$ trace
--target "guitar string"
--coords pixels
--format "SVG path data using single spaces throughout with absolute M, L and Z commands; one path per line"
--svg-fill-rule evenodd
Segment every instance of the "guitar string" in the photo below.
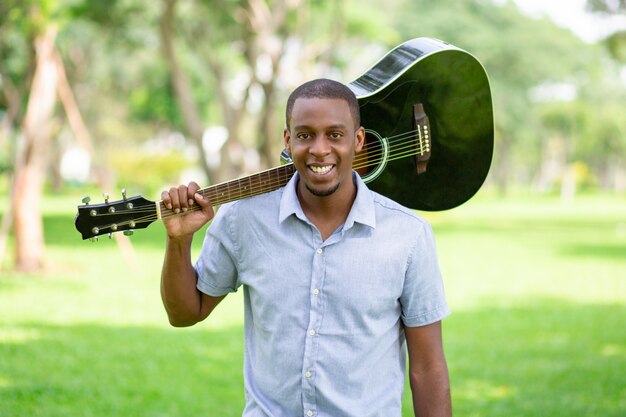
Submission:
M 279 167 L 278 177 L 274 177 L 269 180 L 251 187 L 245 194 L 241 190 L 236 198 L 232 198 L 230 187 L 233 181 L 208 187 L 199 190 L 199 192 L 208 194 L 212 192 L 216 196 L 208 199 L 213 202 L 216 200 L 221 201 L 217 196 L 226 194 L 224 191 L 220 192 L 219 187 L 221 186 L 226 187 L 229 196 L 227 200 L 237 199 L 251 197 L 279 187 L 287 182 L 289 178 L 293 175 L 293 171 L 286 175 L 279 169 L 287 166 Z M 388 154 L 391 156 L 385 160 L 392 161 L 421 153 L 424 149 L 416 147 L 417 142 L 407 142 L 405 139 L 412 137 L 418 130 L 414 130 L 385 138 L 388 144 Z M 384 160 L 384 152 L 382 149 L 383 145 L 378 141 L 368 146 L 367 153 L 356 155 L 353 165 L 353 169 L 358 169 L 377 165 Z M 154 208 L 151 204 L 149 209 L 144 210 L 138 209 L 101 214 L 101 216 L 126 214 L 128 212 L 139 213 L 143 211 L 150 214 L 134 220 L 135 224 L 140 223 L 151 222 L 157 219 Z M 199 210 L 199 206 L 195 205 L 191 207 L 187 211 L 178 213 L 172 212 L 167 213 L 168 209 L 164 207 L 162 201 L 159 202 L 162 212 L 162 218 L 180 215 Z M 117 224 L 117 226 L 126 226 L 133 221 L 125 221 Z M 109 225 L 102 228 L 104 229 L 113 227 Z M 270 174 L 271 169 L 264 173 Z M 400 145 L 393 144 L 400 141 Z M 419 144 L 423 146 L 420 140 Z
M 217 205 L 222 201 L 217 196 L 228 194 L 227 201 L 234 199 L 246 198 L 266 192 L 287 182 L 290 177 L 294 174 L 290 172 L 286 175 L 280 171 L 277 177 L 273 177 L 271 180 L 253 187 L 245 192 L 241 191 L 233 198 L 233 192 L 228 187 L 228 193 L 209 187 L 199 190 L 199 192 L 211 193 L 215 195 L 208 198 Z M 405 152 L 399 153 L 393 153 L 391 157 L 386 161 L 392 161 L 420 153 L 411 144 L 399 148 Z M 378 164 L 383 158 L 359 158 L 366 161 L 355 161 L 352 169 L 357 169 Z M 150 215 L 134 219 L 135 223 L 141 223 L 155 220 L 157 218 L 154 214 L 154 208 L 150 204 L 150 209 L 142 210 Z M 101 214 L 102 216 L 126 214 L 127 212 L 140 213 L 141 209 L 134 209 L 132 210 Z M 172 212 L 166 213 L 161 217 L 165 218 L 181 214 Z M 118 226 L 124 226 L 130 223 L 130 221 L 119 223 Z M 169 210 L 162 206 L 163 212 Z M 200 206 L 194 206 L 197 211 Z M 230 182 L 223 185 L 229 184 L 233 184 Z M 356 162 L 365 162 L 360 164 Z
M 274 177 L 270 180 L 239 192 L 238 198 L 242 198 L 249 196 L 256 195 L 257 191 L 266 192 L 267 188 L 271 188 L 281 183 L 292 176 L 293 171 L 286 176 L 279 172 L 279 178 Z M 374 165 L 376 165 L 383 160 L 382 153 L 378 155 L 374 154 L 372 158 L 369 151 L 367 156 L 359 157 L 355 158 L 353 169 L 358 169 Z M 391 157 L 386 159 L 388 161 L 393 161 L 401 158 L 419 153 L 420 151 L 415 149 L 411 144 L 401 147 L 396 147 L 393 151 L 404 151 L 401 153 L 397 152 L 393 153 Z M 132 212 L 137 213 L 142 211 L 135 208 L 136 209 L 101 214 L 104 215 L 115 215 L 123 214 L 127 212 Z M 213 192 L 213 194 L 227 194 L 217 189 L 212 189 L 208 187 L 198 191 L 200 192 Z M 233 192 L 227 184 L 232 184 L 232 182 L 223 184 L 228 192 L 230 199 Z M 211 200 L 219 200 L 215 196 Z M 145 212 L 152 212 L 152 209 L 150 209 Z M 235 180 L 241 182 L 240 180 Z
M 226 201 L 249 197 L 270 191 L 267 186 L 267 180 L 264 186 L 257 187 L 251 192 L 244 194 L 240 192 L 238 196 L 232 198 L 230 190 L 228 190 L 229 195 Z M 283 172 L 279 172 L 279 178 L 273 178 L 268 182 L 272 190 L 286 183 L 293 174 L 293 171 L 284 176 Z M 134 219 L 135 224 L 140 223 L 151 222 L 157 219 L 157 216 L 154 214 L 155 210 L 151 204 L 150 210 L 144 210 L 148 215 Z M 199 210 L 201 208 L 196 205 L 192 206 L 188 211 L 178 213 L 172 212 L 167 213 L 162 201 L 159 203 L 163 214 L 161 218 L 168 218 L 172 216 L 180 215 Z M 399 159 L 419 153 L 411 144 L 402 148 L 412 148 L 410 151 L 399 154 L 395 154 L 386 161 L 391 161 Z M 216 196 L 210 199 L 216 205 L 220 204 L 214 200 L 222 201 L 217 198 L 217 194 L 227 194 L 215 189 L 208 189 L 212 187 L 208 187 L 198 192 L 206 191 L 213 192 Z M 379 160 L 369 159 L 366 164 L 358 166 L 353 164 L 354 169 L 365 167 L 377 164 Z M 131 223 L 131 221 L 117 223 L 117 226 L 125 226 Z M 107 213 L 103 216 L 109 215 L 124 214 L 124 211 L 114 213 Z M 142 211 L 137 209 L 128 211 L 136 213 Z M 111 228 L 112 224 L 102 228 L 104 229 Z M 225 183 L 225 185 L 230 183 Z
M 376 152 L 369 149 L 366 155 L 357 155 L 353 164 L 353 169 L 359 169 L 365 167 L 376 165 L 385 159 L 383 152 Z M 409 143 L 403 142 L 402 146 L 390 146 L 388 154 L 392 156 L 386 159 L 392 161 L 403 157 L 417 154 L 423 151 L 421 148 L 416 148 L 413 143 Z M 245 195 L 256 195 L 256 191 L 260 188 L 261 192 L 265 192 L 268 185 L 272 186 L 283 183 L 284 178 L 273 178 L 261 184 L 257 184 L 249 188 L 242 190 L 240 186 L 235 191 L 239 191 L 238 197 L 240 198 Z M 216 194 L 220 195 L 229 194 L 233 192 L 230 188 L 231 182 L 223 184 L 224 190 L 219 189 L 219 185 L 199 190 L 200 192 L 210 189 Z M 294 174 L 291 171 L 286 178 L 287 180 Z M 242 179 L 233 181 L 239 181 Z
M 414 143 L 407 143 L 404 139 L 411 136 L 413 132 L 406 132 L 402 134 L 389 137 L 397 140 L 387 140 L 390 145 L 388 152 L 392 156 L 394 152 L 403 151 L 399 156 L 404 157 L 408 155 L 421 153 L 424 148 L 416 148 Z M 367 154 L 362 154 L 356 155 L 352 168 L 357 169 L 378 164 L 384 159 L 383 151 L 377 152 L 383 146 L 378 143 L 369 147 Z M 212 191 L 216 194 L 220 194 L 231 193 L 230 185 L 236 181 L 240 183 L 243 179 L 230 181 L 226 183 L 204 188 L 199 190 L 201 193 L 207 190 Z M 256 195 L 256 188 L 261 187 L 262 192 L 265 192 L 267 185 L 273 186 L 277 184 L 272 177 L 268 185 L 268 181 L 254 185 L 239 192 L 239 196 L 244 196 L 244 192 L 250 195 Z M 402 140 L 401 146 L 394 145 L 393 143 Z M 282 183 L 282 178 L 278 178 L 278 184 Z M 397 157 L 393 159 L 389 158 L 388 160 L 398 159 Z M 288 173 L 290 177 L 294 173 Z M 224 187 L 225 191 L 219 191 Z M 410 148 L 410 152 L 405 151 Z
M 360 154 L 356 155 L 353 165 L 353 169 L 358 169 L 378 164 L 384 159 L 383 152 L 377 153 L 375 148 L 381 148 L 381 145 L 377 144 L 379 146 L 372 146 L 368 150 L 366 154 Z M 386 159 L 389 161 L 420 153 L 423 149 L 415 148 L 413 143 L 407 143 L 404 141 L 402 146 L 389 146 L 389 153 L 392 157 Z M 229 187 L 234 181 L 241 182 L 245 178 L 241 178 L 231 181 L 200 189 L 199 192 L 214 192 L 214 194 L 225 194 L 218 189 L 221 187 L 226 188 L 229 194 L 233 191 Z M 243 187 L 245 191 L 254 193 L 259 188 L 264 191 L 269 184 L 270 187 L 282 182 L 283 178 L 278 178 L 277 181 L 273 181 L 277 178 L 271 178 L 268 184 L 268 180 L 249 188 Z M 117 212 L 115 213 L 110 213 L 111 215 L 123 213 L 124 212 Z M 273 168 L 280 170 L 281 167 Z M 131 210 L 136 213 L 137 209 Z M 289 173 L 289 177 L 293 174 L 294 173 Z M 398 138 L 403 135 L 397 135 Z M 245 193 L 239 193 L 243 196 Z M 402 153 L 397 152 L 402 150 Z M 253 176 L 261 174 L 254 174 Z M 267 171 L 273 171 L 271 169 Z

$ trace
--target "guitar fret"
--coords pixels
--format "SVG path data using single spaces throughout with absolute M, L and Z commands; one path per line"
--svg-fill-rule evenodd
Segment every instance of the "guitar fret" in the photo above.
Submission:
M 241 190 L 239 186 L 239 181 L 238 179 L 233 182 L 229 184 L 229 189 L 228 187 L 229 193 L 229 199 L 240 199 L 241 197 Z
M 219 205 L 228 202 L 272 191 L 285 185 L 291 178 L 295 170 L 292 164 L 288 164 L 245 177 L 219 184 L 200 190 L 201 194 L 215 205 Z
M 241 180 L 239 179 L 237 179 L 237 193 L 238 191 L 237 199 L 240 199 L 244 197 L 244 193 L 245 189 L 241 184 Z

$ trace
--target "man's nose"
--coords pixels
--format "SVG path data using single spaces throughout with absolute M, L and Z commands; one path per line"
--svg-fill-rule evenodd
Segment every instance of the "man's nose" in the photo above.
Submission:
M 330 143 L 324 135 L 317 135 L 311 144 L 309 151 L 311 154 L 317 157 L 321 157 L 326 155 L 330 153 L 330 148 L 331 150 Z

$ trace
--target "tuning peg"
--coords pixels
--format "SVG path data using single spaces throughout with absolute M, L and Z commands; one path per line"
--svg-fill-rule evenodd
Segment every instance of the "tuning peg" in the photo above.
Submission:
M 96 242 L 98 241 L 98 237 L 96 236 L 97 237 L 92 237 L 88 239 L 92 242 Z
M 109 240 L 110 239 L 112 238 L 112 233 L 108 233 Z
M 131 236 L 135 233 L 134 232 L 133 230 L 126 230 L 122 233 L 125 235 L 130 237 Z
M 104 194 L 103 192 L 103 196 L 105 200 L 105 203 L 108 203 L 109 198 L 109 194 L 105 192 Z
M 86 205 L 88 205 L 91 200 L 92 199 L 88 196 L 85 196 L 82 200 L 82 202 Z
M 124 187 L 122 190 L 122 196 L 124 201 L 128 200 L 127 199 L 126 189 Z M 127 209 L 132 210 L 134 206 L 132 202 L 127 202 L 126 205 Z

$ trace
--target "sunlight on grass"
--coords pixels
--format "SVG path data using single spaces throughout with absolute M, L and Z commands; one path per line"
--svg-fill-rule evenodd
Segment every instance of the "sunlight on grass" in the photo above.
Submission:
M 485 381 L 474 380 L 470 380 L 463 383 L 457 393 L 457 396 L 466 400 L 474 401 L 478 401 L 499 399 L 515 395 L 515 392 L 508 386 L 494 386 Z
M 626 357 L 626 346 L 622 345 L 618 345 L 610 344 L 602 347 L 601 351 L 601 355 L 603 356 L 612 357 L 620 356 L 621 357 Z
M 487 298 L 492 302 L 513 303 L 540 296 L 554 297 L 580 302 L 622 302 L 626 296 L 626 280 L 617 279 L 616 275 L 626 260 L 626 238 L 615 232 L 626 219 L 626 200 L 620 200 L 609 202 L 583 199 L 575 204 L 565 205 L 558 202 L 541 201 L 530 204 L 473 201 L 457 210 L 436 218 L 435 225 L 444 274 L 452 303 L 458 307 L 471 307 Z M 602 215 L 588 215 L 598 213 L 601 208 Z M 473 279 L 467 279 L 469 271 Z
M 12 328 L 7 326 L 6 328 L 0 328 L 0 344 L 17 344 L 35 341 L 35 340 L 39 339 L 39 334 L 32 329 L 18 328 L 14 327 Z

